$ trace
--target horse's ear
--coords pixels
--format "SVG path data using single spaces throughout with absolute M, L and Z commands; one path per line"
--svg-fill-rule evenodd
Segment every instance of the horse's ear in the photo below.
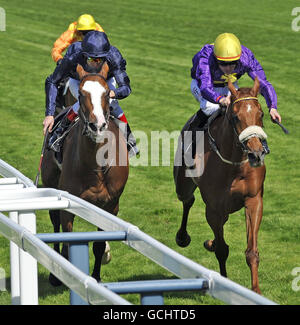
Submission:
M 109 67 L 107 62 L 105 61 L 102 66 L 101 69 L 102 70 L 98 73 L 106 80 L 107 80 L 108 73 L 109 71 Z
M 76 70 L 77 74 L 78 73 L 80 80 L 87 74 L 89 73 L 85 71 L 83 67 L 79 64 L 78 63 Z
M 235 87 L 229 79 L 228 82 L 228 88 L 233 96 L 236 98 L 238 97 L 238 95 L 237 91 Z
M 257 97 L 258 94 L 260 89 L 260 85 L 258 77 L 256 76 L 255 80 L 254 81 L 254 85 L 251 91 L 251 92 L 255 98 L 256 97 Z

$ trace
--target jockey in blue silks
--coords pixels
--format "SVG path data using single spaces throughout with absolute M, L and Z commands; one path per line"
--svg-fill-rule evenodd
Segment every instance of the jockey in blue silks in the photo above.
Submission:
M 127 147 L 131 156 L 138 153 L 138 149 L 124 113 L 117 100 L 127 98 L 131 94 L 130 80 L 126 72 L 126 62 L 118 49 L 110 44 L 105 33 L 98 31 L 89 31 L 86 35 L 83 41 L 74 43 L 70 46 L 64 58 L 51 75 L 47 77 L 45 84 L 46 96 L 46 116 L 43 123 L 45 135 L 47 128 L 51 133 L 54 122 L 54 117 L 59 83 L 65 78 L 70 77 L 69 87 L 74 98 L 78 99 L 79 82 L 79 77 L 76 71 L 78 63 L 88 72 L 97 72 L 102 66 L 104 61 L 108 62 L 109 70 L 107 79 L 107 83 L 110 89 L 109 95 L 110 99 L 111 114 L 117 119 L 127 124 Z M 53 133 L 49 144 L 51 149 L 59 152 L 63 139 L 62 135 L 71 123 L 78 116 L 79 102 L 78 100 L 69 110 L 65 117 L 63 117 L 61 124 Z

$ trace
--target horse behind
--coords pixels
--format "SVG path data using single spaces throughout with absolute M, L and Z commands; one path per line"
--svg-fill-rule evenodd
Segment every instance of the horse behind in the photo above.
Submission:
M 53 151 L 49 150 L 45 152 L 41 171 L 42 179 L 44 187 L 51 187 L 66 191 L 87 201 L 115 215 L 119 212 L 119 200 L 127 181 L 129 172 L 126 141 L 114 122 L 112 124 L 109 115 L 109 89 L 106 82 L 109 67 L 105 62 L 99 74 L 89 74 L 78 64 L 77 71 L 80 78 L 79 95 L 80 102 L 79 115 L 79 122 L 73 126 L 65 140 L 63 148 L 63 159 L 61 167 L 56 161 Z M 49 211 L 55 233 L 59 232 L 61 224 L 63 232 L 72 232 L 74 215 L 66 211 L 57 211 Z M 105 242 L 93 242 L 93 249 L 95 261 L 92 276 L 100 282 L 101 259 L 105 250 Z M 68 259 L 68 246 L 63 243 L 62 255 Z M 54 285 L 59 285 L 60 281 L 50 274 L 49 280 Z M 59 252 L 59 244 L 55 244 L 55 250 Z
M 243 207 L 245 208 L 247 239 L 246 260 L 251 272 L 252 290 L 260 294 L 258 275 L 259 255 L 257 243 L 258 234 L 263 212 L 263 189 L 266 170 L 264 162 L 265 153 L 261 141 L 267 137 L 263 129 L 263 112 L 257 98 L 259 91 L 259 82 L 256 77 L 253 88 L 242 88 L 237 91 L 230 81 L 227 86 L 231 92 L 231 104 L 223 115 L 219 116 L 211 125 L 204 135 L 204 152 L 200 153 L 198 147 L 194 162 L 197 169 L 203 171 L 202 175 L 189 177 L 189 172 L 184 163 L 180 166 L 174 166 L 174 177 L 178 199 L 183 202 L 183 213 L 181 226 L 176 236 L 176 243 L 183 248 L 189 245 L 191 239 L 186 230 L 189 211 L 195 201 L 194 190 L 198 187 L 206 207 L 206 219 L 214 234 L 214 239 L 205 241 L 204 245 L 207 250 L 214 252 L 219 263 L 221 275 L 227 277 L 226 262 L 229 253 L 229 248 L 224 239 L 223 227 L 231 213 L 239 210 Z M 212 149 L 209 143 L 209 136 L 213 137 L 218 148 L 218 154 Z M 182 134 L 187 128 L 187 124 L 182 130 Z

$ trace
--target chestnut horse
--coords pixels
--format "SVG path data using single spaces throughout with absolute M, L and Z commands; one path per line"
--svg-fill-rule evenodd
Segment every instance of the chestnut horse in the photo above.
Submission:
M 194 202 L 194 191 L 198 187 L 206 207 L 206 219 L 214 234 L 214 240 L 208 240 L 203 244 L 209 251 L 214 252 L 219 263 L 221 275 L 227 277 L 226 262 L 229 252 L 229 247 L 224 240 L 223 227 L 230 214 L 245 207 L 247 238 L 246 260 L 251 272 L 252 288 L 255 292 L 260 293 L 258 277 L 259 254 L 257 244 L 258 231 L 262 219 L 263 209 L 263 188 L 266 170 L 264 163 L 265 153 L 261 141 L 268 137 L 263 130 L 263 112 L 257 98 L 259 91 L 259 82 L 256 77 L 253 88 L 243 88 L 236 90 L 232 83 L 228 82 L 228 87 L 231 93 L 231 104 L 224 114 L 215 119 L 204 136 L 204 151 L 200 160 L 199 147 L 194 162 L 197 169 L 202 163 L 203 171 L 202 175 L 188 177 L 188 170 L 184 164 L 180 166 L 174 166 L 174 177 L 178 199 L 183 202 L 183 214 L 181 226 L 176 236 L 176 243 L 183 248 L 189 245 L 191 239 L 186 230 L 189 211 Z M 209 137 L 214 138 L 217 150 L 212 150 L 209 141 Z M 182 131 L 188 129 L 186 124 Z
M 79 93 L 80 105 L 79 112 L 79 122 L 75 124 L 65 139 L 63 149 L 63 157 L 62 166 L 58 165 L 54 156 L 54 151 L 46 150 L 43 161 L 41 173 L 44 186 L 55 188 L 66 191 L 87 201 L 117 216 L 119 208 L 119 199 L 123 191 L 128 178 L 129 171 L 126 141 L 122 134 L 119 135 L 119 130 L 115 123 L 111 122 L 109 103 L 109 90 L 106 80 L 109 68 L 105 62 L 99 74 L 89 74 L 78 64 L 77 71 L 80 78 Z M 61 223 L 63 232 L 72 232 L 74 215 L 64 210 L 60 211 L 50 211 L 50 216 L 55 232 L 59 232 Z M 105 248 L 105 242 L 93 242 L 93 248 L 95 263 L 92 275 L 96 280 L 100 281 L 100 273 L 101 261 Z M 64 257 L 68 258 L 68 246 L 64 244 L 61 252 Z M 54 285 L 59 285 L 60 281 L 50 274 L 49 280 Z M 55 244 L 55 250 L 59 251 L 59 245 Z M 110 134 L 112 141 L 108 140 Z M 108 160 L 107 156 L 113 158 Z

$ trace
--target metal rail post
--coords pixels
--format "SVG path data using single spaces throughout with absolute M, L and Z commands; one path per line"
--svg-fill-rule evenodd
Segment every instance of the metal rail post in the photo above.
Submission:
M 20 290 L 20 265 L 19 261 L 20 257 L 20 250 L 19 248 L 14 242 L 10 241 L 10 259 L 11 281 L 11 299 L 12 305 L 20 305 L 20 295 L 21 297 Z M 11 220 L 18 224 L 19 222 L 18 212 L 9 212 L 9 216 Z
M 32 256 L 21 249 L 20 252 L 20 301 L 21 305 L 38 305 L 38 278 L 37 261 Z M 36 215 L 32 212 L 23 212 L 19 214 L 19 224 L 34 234 L 36 233 Z
M 76 267 L 83 272 L 88 275 L 89 273 L 89 246 L 87 242 L 81 242 L 83 243 L 78 242 L 80 243 L 75 243 L 69 244 L 69 254 L 70 262 Z M 70 292 L 70 304 L 73 305 L 88 305 L 88 302 L 84 300 L 77 294 L 72 290 Z

